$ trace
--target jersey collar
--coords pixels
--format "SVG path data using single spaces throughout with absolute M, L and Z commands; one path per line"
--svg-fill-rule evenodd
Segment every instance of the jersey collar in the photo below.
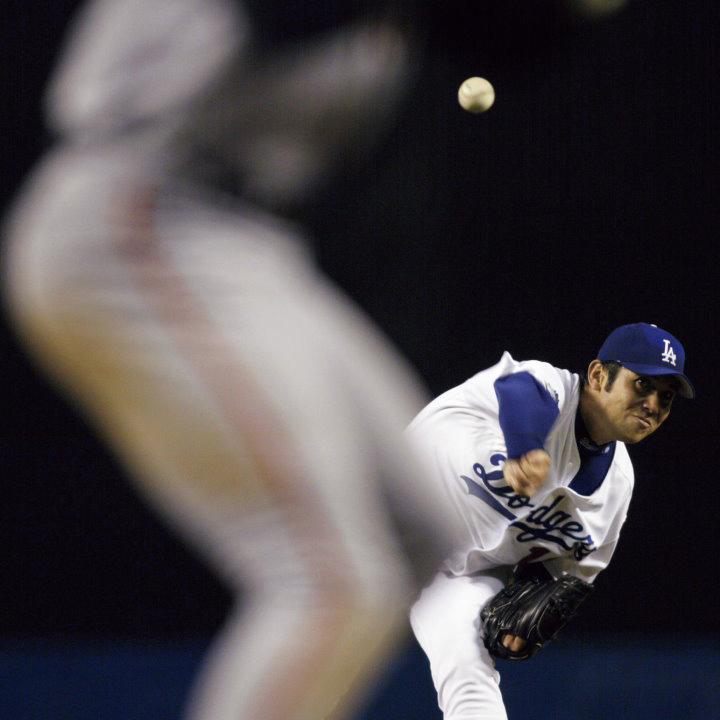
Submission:
M 616 441 L 611 441 L 601 445 L 596 444 L 590 437 L 582 417 L 580 410 L 578 405 L 575 418 L 575 436 L 577 445 L 582 454 L 600 455 L 608 453 L 614 445 Z

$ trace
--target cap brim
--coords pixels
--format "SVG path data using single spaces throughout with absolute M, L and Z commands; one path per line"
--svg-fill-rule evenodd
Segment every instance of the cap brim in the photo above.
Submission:
M 678 394 L 685 398 L 691 399 L 695 398 L 695 389 L 692 383 L 687 376 L 682 373 L 667 372 L 666 368 L 659 368 L 653 365 L 646 365 L 634 363 L 620 363 L 625 367 L 639 374 L 651 376 L 673 376 L 677 381 L 679 385 Z

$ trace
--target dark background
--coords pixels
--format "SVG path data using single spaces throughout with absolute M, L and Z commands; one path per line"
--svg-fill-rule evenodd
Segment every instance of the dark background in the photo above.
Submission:
M 680 337 L 687 350 L 687 371 L 699 390 L 695 402 L 678 402 L 669 421 L 652 439 L 630 450 L 636 466 L 636 491 L 617 556 L 597 583 L 600 590 L 574 624 L 574 634 L 720 632 L 716 588 L 720 494 L 715 466 L 717 325 L 718 141 L 718 37 L 720 11 L 712 0 L 685 0 L 681 3 L 635 0 L 619 15 L 596 25 L 567 21 L 548 3 L 446 3 L 434 13 L 424 64 L 399 122 L 378 154 L 326 192 L 309 214 L 321 265 L 370 313 L 418 369 L 433 395 L 460 382 L 510 349 L 515 358 L 538 358 L 575 370 L 585 366 L 614 325 L 638 321 L 654 322 Z M 143 637 L 209 636 L 220 622 L 229 602 L 225 590 L 145 507 L 86 426 L 31 367 L 5 324 L 0 329 L 2 376 L 0 534 L 3 585 L 0 636 Z M 39 117 L 39 95 L 52 63 L 58 37 L 76 1 L 4 0 L 2 39 L 2 199 L 4 206 L 46 143 Z M 458 85 L 470 75 L 485 75 L 497 89 L 496 105 L 481 117 L 464 113 L 455 102 Z

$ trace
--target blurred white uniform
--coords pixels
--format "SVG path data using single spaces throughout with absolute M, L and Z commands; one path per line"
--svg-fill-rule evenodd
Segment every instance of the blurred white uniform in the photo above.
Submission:
M 350 26 L 278 54 L 254 55 L 251 26 L 237 5 L 219 0 L 99 0 L 86 6 L 74 27 L 48 92 L 48 121 L 60 140 L 29 179 L 8 222 L 7 305 L 31 354 L 82 409 L 132 473 L 146 497 L 204 554 L 242 600 L 213 648 L 190 701 L 189 717 L 199 720 L 310 720 L 345 717 L 405 626 L 407 609 L 416 591 L 444 553 L 447 534 L 440 498 L 416 467 L 400 434 L 425 400 L 410 372 L 368 322 L 311 264 L 297 229 L 260 207 L 284 206 L 304 199 L 346 146 L 362 147 L 378 124 L 378 107 L 391 109 L 408 70 L 409 47 L 396 27 L 380 22 Z M 205 180 L 224 175 L 237 179 L 242 199 Z

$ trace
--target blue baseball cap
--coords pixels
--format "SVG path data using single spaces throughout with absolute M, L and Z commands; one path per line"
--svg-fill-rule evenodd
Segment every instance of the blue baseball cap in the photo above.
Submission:
M 674 375 L 679 383 L 679 395 L 688 398 L 695 398 L 695 388 L 684 372 L 685 352 L 681 342 L 671 334 L 653 324 L 643 323 L 635 323 L 621 326 L 612 331 L 599 350 L 597 357 L 604 362 L 615 361 L 640 375 Z

